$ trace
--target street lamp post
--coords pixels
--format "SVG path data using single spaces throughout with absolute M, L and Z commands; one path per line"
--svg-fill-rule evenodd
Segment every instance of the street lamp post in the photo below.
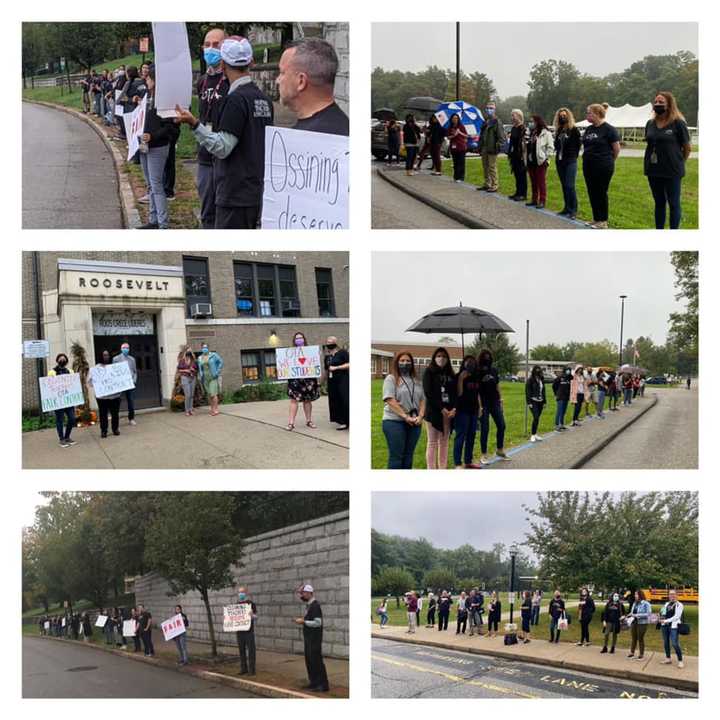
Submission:
M 460 22 L 456 22 L 456 99 L 459 100 L 460 98 L 460 84 L 461 86 L 460 77 Z
M 623 341 L 624 319 L 624 309 L 625 299 L 629 296 L 625 295 L 620 295 L 619 297 L 621 300 L 621 309 L 620 332 L 619 355 L 619 366 L 622 366 L 623 362 Z
M 516 543 L 514 543 L 509 547 L 509 552 L 511 560 L 510 581 L 509 591 L 510 597 L 510 608 L 509 623 L 512 625 L 513 621 L 515 591 L 514 585 L 515 577 L 515 573 L 516 559 L 519 549 Z

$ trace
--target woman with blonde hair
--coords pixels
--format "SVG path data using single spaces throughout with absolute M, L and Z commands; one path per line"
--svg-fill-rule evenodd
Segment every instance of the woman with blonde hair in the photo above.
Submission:
M 602 104 L 597 103 L 587 106 L 586 119 L 590 123 L 583 136 L 583 173 L 592 210 L 593 218 L 592 226 L 597 229 L 608 229 L 609 210 L 608 191 L 615 167 L 615 161 L 620 152 L 620 136 L 616 128 L 605 121 L 606 109 Z
M 556 112 L 553 123 L 555 134 L 554 144 L 556 157 L 556 168 L 562 188 L 564 201 L 563 208 L 558 214 L 575 220 L 577 212 L 577 201 L 576 186 L 577 164 L 580 151 L 581 141 L 580 132 L 576 126 L 573 114 L 568 108 L 562 107 Z
M 516 201 L 525 201 L 527 197 L 527 178 L 526 155 L 527 129 L 524 122 L 524 113 L 519 109 L 513 109 L 511 115 L 512 127 L 509 134 L 508 157 L 512 173 L 515 179 L 515 192 L 509 199 Z
M 687 124 L 671 92 L 661 91 L 655 97 L 653 103 L 653 116 L 647 123 L 645 129 L 646 148 L 644 158 L 644 173 L 647 177 L 655 204 L 655 229 L 665 229 L 666 208 L 669 208 L 669 229 L 678 229 L 681 221 L 681 185 L 685 172 L 685 164 L 691 152 L 691 145 Z

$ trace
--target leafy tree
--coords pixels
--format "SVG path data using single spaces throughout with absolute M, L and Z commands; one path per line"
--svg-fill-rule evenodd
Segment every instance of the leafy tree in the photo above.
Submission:
M 691 251 L 680 251 L 671 253 L 671 261 L 675 270 L 675 286 L 677 290 L 676 300 L 685 302 L 685 310 L 670 314 L 668 343 L 677 353 L 678 372 L 685 374 L 696 373 L 697 369 L 699 350 L 699 302 L 698 253 Z
M 612 366 L 616 362 L 617 356 L 617 347 L 606 339 L 601 341 L 584 343 L 578 348 L 574 354 L 574 360 L 583 365 L 596 367 L 601 366 Z
M 413 575 L 408 571 L 400 567 L 385 567 L 377 574 L 373 580 L 373 593 L 379 595 L 391 595 L 395 596 L 397 607 L 400 607 L 400 596 L 406 592 L 413 589 L 416 581 Z
M 242 542 L 232 521 L 235 503 L 232 497 L 224 493 L 202 492 L 166 493 L 158 506 L 146 535 L 145 562 L 167 580 L 174 594 L 183 594 L 191 590 L 198 591 L 205 606 L 213 657 L 217 655 L 217 645 L 209 597 L 210 590 L 222 590 L 234 583 L 231 566 L 240 564 Z
M 530 349 L 530 357 L 531 361 L 540 361 L 544 360 L 551 361 L 568 361 L 572 359 L 566 356 L 565 348 L 561 347 L 554 343 L 550 343 L 546 344 L 541 344 Z
M 456 584 L 456 575 L 450 568 L 444 567 L 435 567 L 427 572 L 424 576 L 423 581 L 424 588 L 433 590 L 435 592 L 440 592 L 443 590 L 450 590 L 454 588 Z
M 476 355 L 483 349 L 488 349 L 492 354 L 494 360 L 494 364 L 500 374 L 514 373 L 520 363 L 521 357 L 520 351 L 515 344 L 510 342 L 507 333 L 481 333 L 476 335 L 470 346 L 466 348 L 466 353 Z

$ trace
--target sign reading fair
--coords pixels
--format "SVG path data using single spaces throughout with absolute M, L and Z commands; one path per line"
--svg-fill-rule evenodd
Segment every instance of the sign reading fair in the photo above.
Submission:
M 277 378 L 280 380 L 320 378 L 322 369 L 319 345 L 282 348 L 276 348 L 276 356 Z
M 161 627 L 163 632 L 165 641 L 169 641 L 186 632 L 186 630 L 183 619 L 182 614 L 177 614 L 161 623 Z
M 249 631 L 252 623 L 252 607 L 250 603 L 242 603 L 223 607 L 223 632 Z
M 128 153 L 127 160 L 130 161 L 139 149 L 139 141 L 144 129 L 147 105 L 147 96 L 146 94 L 132 113 L 127 113 L 123 115 L 123 121 L 125 125 L 126 134 L 128 145 Z
M 263 229 L 348 229 L 349 183 L 349 137 L 268 126 L 265 132 L 265 171 L 262 222 Z
M 95 366 L 90 369 L 90 380 L 95 393 L 96 398 L 102 398 L 119 393 L 131 389 L 135 387 L 130 371 L 128 363 L 124 362 L 120 362 L 107 365 L 99 365 Z
M 85 402 L 79 374 L 73 373 L 38 378 L 39 382 L 42 412 L 48 412 L 83 405 Z

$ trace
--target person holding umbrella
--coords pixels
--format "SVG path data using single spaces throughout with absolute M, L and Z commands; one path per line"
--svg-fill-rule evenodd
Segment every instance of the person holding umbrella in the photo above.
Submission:
M 487 455 L 490 417 L 492 417 L 496 427 L 496 456 L 503 460 L 509 460 L 504 450 L 505 424 L 502 399 L 500 391 L 498 370 L 494 367 L 492 354 L 487 348 L 480 352 L 477 359 L 479 382 L 479 392 L 481 404 L 480 426 L 481 430 L 481 464 L 488 465 L 490 461 Z
M 423 376 L 423 389 L 426 401 L 424 418 L 426 422 L 427 434 L 427 441 L 426 460 L 428 469 L 447 469 L 449 437 L 452 427 L 452 421 L 456 413 L 456 382 L 448 352 L 445 347 L 435 349 L 430 363 Z

